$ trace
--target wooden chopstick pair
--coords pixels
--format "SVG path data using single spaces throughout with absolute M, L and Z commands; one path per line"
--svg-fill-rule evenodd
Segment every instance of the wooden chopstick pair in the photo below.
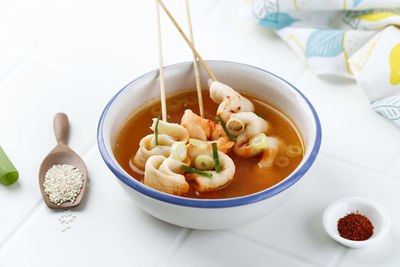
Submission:
M 201 117 L 204 117 L 204 110 L 202 96 L 201 91 L 201 87 L 199 71 L 197 60 L 198 59 L 212 80 L 214 81 L 218 80 L 216 78 L 207 65 L 201 57 L 196 50 L 194 46 L 194 41 L 192 29 L 191 18 L 188 0 L 185 0 L 186 7 L 186 11 L 187 15 L 189 28 L 190 41 L 183 31 L 162 1 L 163 0 L 156 0 L 157 23 L 158 41 L 160 80 L 161 103 L 162 113 L 162 120 L 167 121 L 166 101 L 165 92 L 165 83 L 163 63 L 161 35 L 160 18 L 159 6 L 161 6 L 170 19 L 182 36 L 191 49 L 193 53 L 193 60 L 197 92 L 200 114 Z

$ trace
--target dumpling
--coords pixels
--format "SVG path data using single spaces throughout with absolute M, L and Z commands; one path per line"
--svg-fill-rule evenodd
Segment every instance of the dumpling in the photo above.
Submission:
M 237 137 L 236 141 L 236 145 L 241 144 L 249 139 L 253 136 L 259 133 L 267 133 L 270 128 L 270 124 L 265 120 L 258 116 L 252 112 L 239 112 L 241 113 L 233 114 L 230 118 L 226 123 L 226 126 L 230 133 L 231 133 Z
M 226 153 L 234 144 L 234 142 L 230 141 L 226 133 L 223 128 L 218 122 L 203 118 L 195 114 L 189 109 L 186 109 L 181 120 L 181 125 L 186 128 L 188 132 L 190 137 L 193 138 L 205 141 L 215 141 L 217 144 L 218 150 Z
M 210 85 L 210 96 L 213 101 L 219 105 L 217 112 L 217 116 L 221 117 L 224 122 L 228 121 L 231 115 L 240 112 L 254 112 L 254 106 L 252 102 L 246 98 L 242 96 L 232 88 L 222 83 L 214 81 Z
M 276 156 L 285 148 L 285 143 L 282 138 L 273 136 L 267 136 L 267 142 L 266 147 L 262 148 L 263 149 L 252 148 L 248 142 L 244 143 L 240 146 L 234 146 L 234 153 L 242 157 L 253 157 L 261 154 L 260 161 L 259 159 L 258 166 L 264 168 L 272 167 L 274 163 Z
M 189 173 L 185 175 L 190 180 L 195 181 L 194 188 L 200 192 L 204 192 L 213 191 L 225 185 L 230 182 L 233 178 L 235 173 L 235 166 L 233 160 L 227 155 L 219 151 L 218 152 L 219 160 L 221 168 L 220 174 L 215 171 L 205 171 L 208 173 L 212 173 L 212 177 L 206 177 L 193 173 Z M 202 149 L 198 147 L 194 146 L 188 146 L 188 154 L 192 162 L 194 162 L 196 157 L 200 155 L 207 155 L 213 157 L 211 145 L 206 148 L 207 149 Z
M 189 138 L 189 133 L 185 128 L 178 124 L 165 122 L 160 120 L 158 127 L 158 139 L 160 145 L 156 146 L 155 141 L 155 134 L 151 134 L 144 137 L 140 142 L 140 146 L 134 157 L 132 159 L 133 163 L 140 169 L 144 169 L 146 162 L 148 158 L 154 155 L 162 155 L 169 158 L 171 146 L 174 142 L 182 142 L 187 143 Z M 157 119 L 153 119 L 153 125 L 150 127 L 154 132 Z
M 262 154 L 258 165 L 263 168 L 272 167 L 276 156 L 284 144 L 284 141 L 278 137 L 267 137 L 267 144 L 265 148 L 260 149 L 252 148 L 249 143 L 250 138 L 260 133 L 266 133 L 269 131 L 270 127 L 269 123 L 252 112 L 241 112 L 236 114 L 233 114 L 226 124 L 229 131 L 237 136 L 233 150 L 235 154 L 244 157 L 253 157 L 257 155 Z
M 170 123 L 160 120 L 158 126 L 158 130 L 159 136 L 164 135 L 170 140 L 171 144 L 174 142 L 178 141 L 187 142 L 189 138 L 189 134 L 185 128 L 180 125 L 176 123 Z M 153 119 L 153 123 L 151 127 L 149 128 L 154 131 L 155 131 L 155 127 L 156 125 L 157 119 Z
M 182 195 L 189 191 L 189 185 L 186 180 L 181 169 L 182 162 L 171 158 L 167 158 L 161 155 L 156 155 L 148 158 L 145 167 L 144 184 L 150 187 L 163 192 L 176 195 Z
M 170 156 L 170 147 L 172 144 L 170 139 L 165 136 L 160 136 L 159 134 L 159 144 L 157 147 L 155 144 L 154 134 L 150 134 L 141 139 L 139 148 L 132 160 L 137 167 L 141 169 L 144 169 L 146 162 L 148 158 L 154 155 L 162 155 L 166 157 Z

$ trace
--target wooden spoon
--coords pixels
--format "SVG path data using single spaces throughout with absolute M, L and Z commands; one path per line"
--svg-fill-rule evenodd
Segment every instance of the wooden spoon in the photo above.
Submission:
M 71 149 L 66 145 L 68 134 L 69 128 L 68 117 L 63 113 L 57 113 L 54 118 L 53 124 L 55 136 L 58 143 L 54 149 L 49 153 L 43 161 L 40 167 L 39 174 L 39 182 L 42 195 L 45 202 L 49 208 L 56 209 L 66 209 L 75 207 L 79 205 L 81 201 L 86 190 L 87 183 L 88 177 L 87 170 L 85 164 L 78 154 L 77 154 Z M 63 164 L 72 165 L 79 169 L 83 176 L 83 184 L 81 189 L 78 195 L 72 204 L 70 201 L 65 202 L 60 205 L 58 205 L 50 201 L 49 196 L 45 193 L 45 189 L 43 185 L 47 171 L 54 165 L 61 165 Z

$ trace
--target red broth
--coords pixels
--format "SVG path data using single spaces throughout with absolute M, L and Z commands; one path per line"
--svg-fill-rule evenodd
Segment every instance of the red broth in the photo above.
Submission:
M 270 168 L 260 169 L 257 164 L 259 157 L 247 158 L 242 158 L 229 151 L 227 154 L 231 157 L 235 164 L 236 170 L 234 177 L 231 183 L 215 191 L 199 193 L 191 185 L 189 192 L 183 195 L 185 197 L 203 199 L 216 199 L 237 197 L 252 194 L 266 189 L 275 185 L 287 177 L 300 163 L 303 157 L 302 155 L 297 157 L 287 157 L 290 161 L 288 165 L 284 167 L 280 167 L 276 165 Z M 116 158 L 121 167 L 139 182 L 143 182 L 145 176 L 132 170 L 129 165 L 129 161 L 136 153 L 139 147 L 139 143 L 142 138 L 147 135 L 153 133 L 150 129 L 154 117 L 154 112 L 160 112 L 160 104 L 159 102 L 151 106 L 146 107 L 137 112 L 121 129 L 114 143 L 113 151 Z M 281 137 L 285 140 L 287 145 L 295 145 L 300 147 L 304 150 L 303 142 L 300 133 L 292 121 L 278 109 L 267 103 L 258 99 L 245 95 L 245 97 L 252 101 L 255 107 L 255 112 L 271 123 L 272 127 L 268 134 Z M 197 100 L 197 95 L 195 91 L 191 91 L 180 94 L 168 99 L 168 102 L 173 104 L 175 100 L 186 99 L 185 104 L 178 110 L 168 110 L 168 122 L 180 123 L 184 110 L 189 108 L 198 115 L 199 113 L 198 103 L 186 100 Z M 218 105 L 211 100 L 207 91 L 203 91 L 203 99 L 206 119 L 214 119 Z M 285 153 L 279 156 L 287 156 Z

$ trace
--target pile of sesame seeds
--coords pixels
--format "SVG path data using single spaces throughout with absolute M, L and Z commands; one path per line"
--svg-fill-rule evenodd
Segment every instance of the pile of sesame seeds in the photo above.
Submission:
M 78 168 L 71 165 L 53 165 L 46 173 L 43 185 L 45 189 L 45 193 L 49 196 L 50 201 L 58 205 L 58 206 L 65 202 L 69 201 L 72 203 L 74 202 L 81 189 L 83 185 L 83 175 Z

